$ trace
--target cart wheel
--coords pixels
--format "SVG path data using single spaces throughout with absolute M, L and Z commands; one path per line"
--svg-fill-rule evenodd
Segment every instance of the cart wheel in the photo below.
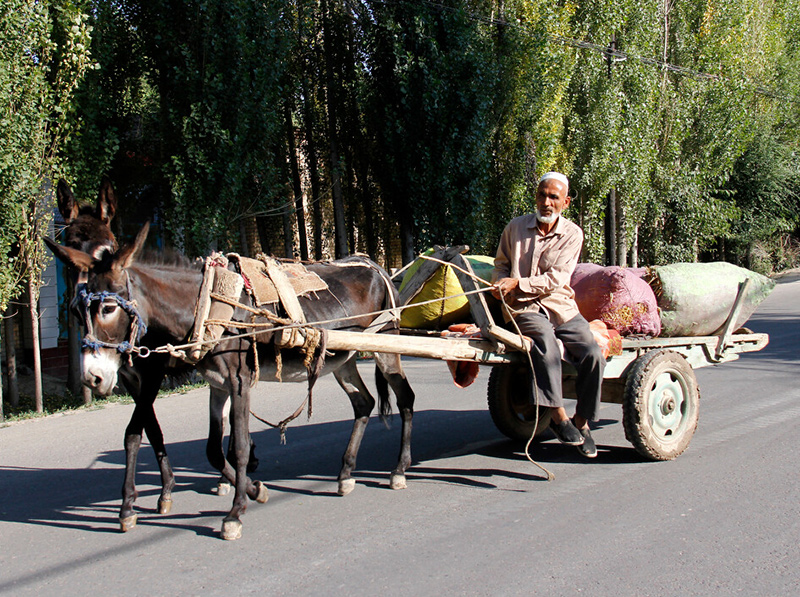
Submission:
M 511 439 L 519 441 L 526 441 L 530 439 L 536 423 L 536 408 L 532 405 L 530 373 L 527 366 L 517 365 L 502 365 L 492 367 L 489 379 L 487 397 L 489 411 L 493 421 L 499 431 Z M 543 433 L 548 427 L 550 420 L 550 409 L 540 408 L 536 435 Z
M 699 411 L 699 391 L 697 381 L 692 368 L 683 356 L 671 350 L 656 350 L 646 354 L 635 361 L 627 377 L 623 405 L 623 424 L 626 437 L 640 454 L 649 459 L 659 461 L 676 459 L 688 446 L 697 426 Z

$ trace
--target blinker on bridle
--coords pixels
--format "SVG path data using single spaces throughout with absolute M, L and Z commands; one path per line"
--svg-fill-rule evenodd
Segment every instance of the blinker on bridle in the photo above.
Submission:
M 138 310 L 136 301 L 126 299 L 116 293 L 104 291 L 98 293 L 88 292 L 85 285 L 81 285 L 78 294 L 78 299 L 83 306 L 85 323 L 87 332 L 82 341 L 81 346 L 83 350 L 90 349 L 95 353 L 101 348 L 112 348 L 123 354 L 128 354 L 130 359 L 135 352 L 142 358 L 148 357 L 150 350 L 146 347 L 137 345 L 147 330 L 147 326 Z M 94 334 L 92 319 L 89 312 L 92 303 L 97 302 L 101 304 L 112 300 L 130 316 L 132 320 L 130 335 L 128 340 L 117 343 L 109 343 L 98 340 Z M 130 278 L 126 270 L 128 296 L 132 296 Z

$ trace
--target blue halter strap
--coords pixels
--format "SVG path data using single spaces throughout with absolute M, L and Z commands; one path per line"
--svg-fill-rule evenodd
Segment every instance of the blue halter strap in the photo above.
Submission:
M 104 291 L 98 293 L 88 292 L 85 286 L 78 291 L 78 298 L 83 306 L 85 313 L 85 320 L 88 331 L 82 342 L 82 349 L 90 349 L 97 353 L 99 348 L 114 348 L 119 352 L 128 354 L 139 351 L 136 346 L 147 331 L 147 327 L 137 307 L 135 300 L 128 300 L 115 293 Z M 130 340 L 117 343 L 108 343 L 98 340 L 94 337 L 89 310 L 92 303 L 97 302 L 102 303 L 112 299 L 133 319 Z M 130 280 L 128 280 L 129 292 L 130 296 Z M 142 347 L 142 351 L 147 350 Z

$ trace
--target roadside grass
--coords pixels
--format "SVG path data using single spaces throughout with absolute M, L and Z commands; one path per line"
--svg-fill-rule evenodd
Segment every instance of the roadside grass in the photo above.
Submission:
M 5 419 L 0 421 L 0 427 L 16 422 L 50 416 L 67 412 L 86 410 L 95 410 L 114 404 L 128 404 L 134 402 L 129 394 L 114 394 L 108 397 L 100 398 L 93 397 L 92 401 L 88 404 L 83 404 L 83 396 L 75 396 L 66 390 L 63 395 L 58 393 L 46 393 L 43 397 L 43 412 L 39 413 L 35 411 L 34 399 L 32 395 L 21 392 L 18 406 L 14 406 L 4 401 L 3 407 Z M 190 381 L 176 386 L 167 386 L 160 390 L 158 397 L 176 394 L 183 394 L 195 389 L 207 387 L 205 382 Z

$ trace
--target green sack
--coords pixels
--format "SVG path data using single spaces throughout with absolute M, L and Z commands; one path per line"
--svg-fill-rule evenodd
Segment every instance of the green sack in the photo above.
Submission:
M 742 307 L 733 329 L 741 327 L 773 289 L 775 284 L 773 280 L 762 275 L 726 262 L 707 263 L 679 263 L 649 268 L 648 280 L 653 288 L 661 314 L 662 336 L 698 336 L 721 335 L 726 321 L 733 307 L 740 283 L 749 278 L 751 282 L 749 290 L 743 300 Z
M 418 294 L 411 301 L 411 305 L 439 298 L 443 300 L 404 309 L 401 315 L 400 325 L 404 328 L 425 329 L 443 329 L 452 324 L 470 320 L 470 310 L 468 298 L 464 296 L 449 298 L 464 292 L 453 268 L 448 265 L 439 267 L 432 277 L 425 283 Z M 465 255 L 476 275 L 490 283 L 495 258 L 481 255 Z M 405 273 L 400 288 L 401 292 L 425 260 L 419 257 Z M 431 248 L 423 254 L 432 254 Z

